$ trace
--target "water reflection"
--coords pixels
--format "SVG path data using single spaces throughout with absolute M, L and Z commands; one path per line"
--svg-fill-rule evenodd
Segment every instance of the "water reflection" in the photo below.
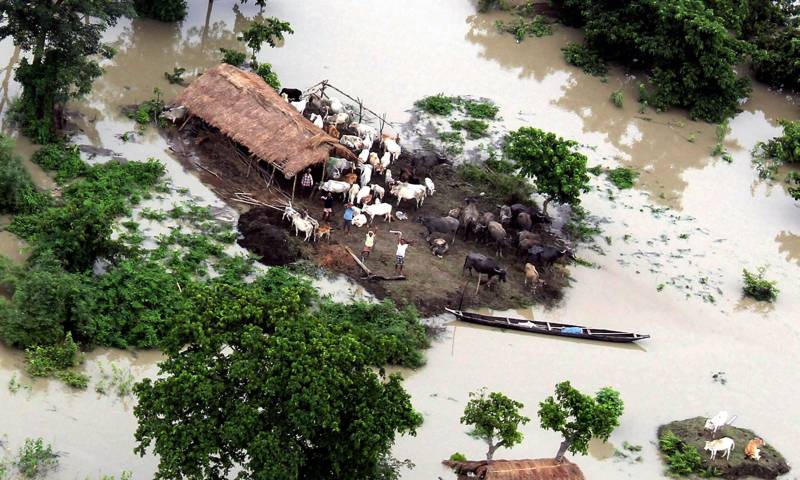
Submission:
M 778 251 L 785 256 L 787 262 L 793 261 L 799 265 L 800 265 L 800 236 L 787 231 L 783 231 L 775 237 L 775 240 L 778 244 Z

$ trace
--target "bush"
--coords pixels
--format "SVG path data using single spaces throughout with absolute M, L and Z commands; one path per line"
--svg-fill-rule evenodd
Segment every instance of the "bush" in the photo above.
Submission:
M 786 181 L 788 185 L 787 192 L 796 200 L 800 200 L 800 173 L 796 172 L 790 172 L 787 176 Z
M 620 90 L 615 90 L 610 96 L 610 100 L 616 107 L 621 108 L 623 107 L 624 93 Z
M 25 350 L 27 373 L 33 377 L 47 377 L 56 375 L 57 372 L 71 368 L 75 366 L 79 363 L 81 358 L 77 344 L 72 339 L 71 333 L 67 333 L 62 342 L 51 345 L 30 347 Z
M 466 457 L 463 453 L 459 452 L 454 452 L 449 458 L 450 461 L 456 461 L 461 462 L 468 461 Z
M 153 94 L 153 98 L 144 102 L 138 106 L 136 110 L 128 115 L 138 124 L 143 127 L 151 123 L 158 123 L 160 114 L 165 109 L 165 103 L 162 97 L 162 93 L 160 89 L 154 87 Z
M 494 119 L 500 108 L 491 103 L 468 100 L 460 102 L 466 114 L 471 117 L 482 119 Z
M 245 63 L 246 57 L 246 53 L 237 51 L 232 49 L 224 48 L 219 48 L 223 55 L 222 62 L 228 64 L 238 67 Z
M 776 286 L 777 282 L 768 280 L 764 276 L 766 268 L 760 266 L 755 274 L 750 272 L 746 269 L 743 270 L 744 293 L 749 296 L 759 301 L 767 301 L 771 302 L 777 299 L 779 290 Z
M 433 96 L 429 96 L 415 102 L 415 106 L 428 113 L 431 114 L 446 116 L 452 113 L 456 106 L 453 98 L 440 93 Z
M 186 73 L 186 69 L 182 67 L 174 67 L 172 73 L 164 72 L 164 75 L 170 84 L 183 85 L 184 83 L 183 75 Z
M 666 458 L 670 473 L 677 476 L 687 476 L 703 471 L 701 458 L 698 451 L 693 447 L 684 443 L 680 438 L 671 431 L 667 430 L 659 439 L 659 447 Z
M 0 134 L 0 213 L 30 213 L 46 206 L 49 202 L 49 196 L 37 191 L 29 173 L 25 169 L 20 158 L 14 154 L 14 141 L 4 135 Z
M 32 157 L 32 161 L 46 170 L 56 171 L 56 181 L 63 182 L 75 178 L 85 173 L 87 166 L 81 159 L 79 150 L 77 146 L 60 143 L 58 144 L 48 144 L 39 149 Z
M 525 179 L 516 175 L 498 170 L 488 165 L 484 166 L 468 163 L 458 168 L 458 172 L 463 179 L 474 184 L 478 188 L 483 189 L 488 197 L 499 203 L 522 203 L 529 202 L 534 190 L 533 186 Z M 509 162 L 497 162 L 501 168 L 509 167 L 515 170 Z
M 174 22 L 182 20 L 186 17 L 187 11 L 187 4 L 186 0 L 134 0 L 134 6 L 137 14 L 141 16 L 155 19 L 164 22 Z
M 23 477 L 30 479 L 43 476 L 50 470 L 55 468 L 58 463 L 57 454 L 53 452 L 51 445 L 45 444 L 42 438 L 32 439 L 28 438 L 20 449 L 14 463 Z
M 487 122 L 479 120 L 468 119 L 466 120 L 452 121 L 451 124 L 452 128 L 459 130 L 466 130 L 469 139 L 476 139 L 486 136 L 489 126 Z
M 758 49 L 753 56 L 753 69 L 757 79 L 777 88 L 786 88 L 800 91 L 800 61 L 796 60 L 800 57 L 800 29 L 796 26 L 793 28 L 777 29 L 757 38 L 755 42 Z
M 498 31 L 502 33 L 509 33 L 513 35 L 518 43 L 522 42 L 525 38 L 530 36 L 535 37 L 540 37 L 552 35 L 552 28 L 549 21 L 544 17 L 536 14 L 532 19 L 528 20 L 521 18 L 517 18 L 512 22 L 507 23 L 500 20 L 495 21 L 495 26 Z
M 602 76 L 607 74 L 608 70 L 605 62 L 599 54 L 585 45 L 574 43 L 569 43 L 562 50 L 565 60 L 570 64 L 580 68 L 588 74 L 595 76 Z
M 639 173 L 629 168 L 619 167 L 609 171 L 607 175 L 610 181 L 619 189 L 628 189 L 633 187 L 637 178 Z
M 276 73 L 272 71 L 272 65 L 268 63 L 264 63 L 257 66 L 256 73 L 269 85 L 276 90 L 280 90 L 281 84 Z
M 783 127 L 783 136 L 773 138 L 767 142 L 760 142 L 754 147 L 753 156 L 756 161 L 778 165 L 782 163 L 800 163 L 800 120 L 794 121 L 788 121 L 784 120 L 780 122 Z

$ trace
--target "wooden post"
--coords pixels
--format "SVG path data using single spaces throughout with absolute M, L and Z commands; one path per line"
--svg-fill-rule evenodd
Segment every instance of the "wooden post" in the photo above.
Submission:
M 293 183 L 291 200 L 293 203 L 295 195 L 295 191 L 297 176 L 295 173 Z
M 273 180 L 276 168 L 277 167 L 273 164 L 272 172 L 268 183 L 266 188 L 270 188 Z
M 359 98 L 358 97 L 359 111 L 359 123 L 362 123 L 363 115 L 363 103 L 361 99 Z

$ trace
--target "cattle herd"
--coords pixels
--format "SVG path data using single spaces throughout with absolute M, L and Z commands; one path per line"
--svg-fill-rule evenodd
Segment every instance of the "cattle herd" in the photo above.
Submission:
M 372 224 L 376 216 L 391 222 L 393 205 L 386 197 L 387 193 L 395 197 L 394 208 L 407 201 L 417 209 L 435 192 L 434 182 L 428 177 L 418 178 L 413 167 L 405 166 L 392 173 L 392 167 L 402 152 L 398 133 L 388 124 L 379 132 L 372 126 L 352 121 L 356 115 L 337 98 L 324 98 L 314 93 L 303 100 L 296 90 L 286 89 L 281 94 L 310 120 L 353 152 L 355 161 L 331 156 L 326 167 L 328 179 L 316 185 L 321 190 L 339 196 L 342 202 L 351 204 L 354 211 L 352 224 L 356 227 Z M 452 209 L 446 217 L 420 217 L 416 220 L 425 227 L 432 254 L 442 257 L 461 232 L 464 240 L 490 245 L 499 259 L 511 251 L 524 268 L 526 282 L 533 290 L 540 283 L 539 269 L 547 269 L 562 258 L 575 259 L 569 248 L 543 245 L 541 236 L 533 231 L 535 224 L 548 221 L 537 209 L 520 204 L 498 206 L 496 212 L 480 212 L 475 198 L 466 198 L 462 206 Z M 489 283 L 506 280 L 507 272 L 497 259 L 477 253 L 469 253 L 464 260 L 464 273 L 476 271 L 479 275 L 478 288 L 483 274 Z M 330 232 L 330 227 L 321 226 L 306 213 L 298 213 L 289 205 L 284 216 L 292 221 L 296 234 L 303 232 L 306 240 L 317 239 Z

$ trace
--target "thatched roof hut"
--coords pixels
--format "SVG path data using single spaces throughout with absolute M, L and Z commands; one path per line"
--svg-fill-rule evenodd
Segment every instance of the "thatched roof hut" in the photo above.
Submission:
M 559 464 L 553 459 L 534 459 L 532 460 L 517 460 L 469 461 L 460 462 L 456 461 L 444 461 L 443 463 L 452 469 L 458 476 L 458 480 L 579 480 L 585 480 L 585 478 L 577 465 L 566 460 Z
M 253 156 L 265 161 L 290 178 L 307 167 L 325 162 L 331 154 L 350 159 L 356 158 L 351 151 L 320 129 L 300 113 L 257 75 L 226 64 L 222 64 L 207 71 L 191 83 L 176 100 L 176 104 L 187 108 L 189 115 L 197 117 L 217 129 L 237 143 L 247 148 Z

